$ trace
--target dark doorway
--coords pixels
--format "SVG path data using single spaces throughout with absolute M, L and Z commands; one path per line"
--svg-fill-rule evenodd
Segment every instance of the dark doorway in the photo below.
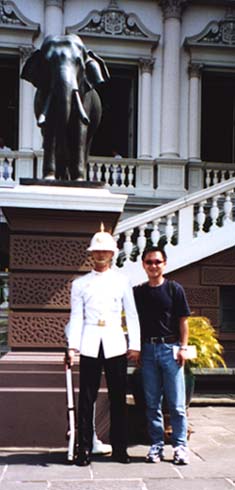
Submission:
M 11 56 L 0 55 L 0 78 L 1 82 L 0 101 L 0 105 L 1 109 L 0 114 L 0 136 L 4 138 L 5 147 L 7 146 L 14 150 L 18 149 L 18 118 L 19 108 L 18 110 L 19 102 L 19 58 L 15 56 Z
M 221 304 L 220 312 L 221 314 L 221 331 L 234 332 L 235 332 L 235 301 L 234 303 L 235 287 L 233 286 L 224 286 L 220 288 Z
M 0 243 L 0 272 L 5 270 L 9 268 L 9 229 L 7 224 L 2 222 L 0 222 L 0 234 L 1 238 Z
M 126 67 L 109 65 L 109 69 L 111 77 L 107 83 L 98 86 L 98 91 L 102 99 L 103 113 L 101 123 L 96 133 L 91 150 L 91 155 L 102 156 L 111 156 L 114 149 L 123 157 L 136 157 L 137 150 L 136 146 L 137 134 L 137 109 L 138 71 L 137 67 Z
M 202 129 L 201 140 L 202 144 L 201 157 L 203 161 L 231 163 L 235 163 L 235 74 L 227 72 L 221 73 L 207 71 L 203 73 L 202 82 Z

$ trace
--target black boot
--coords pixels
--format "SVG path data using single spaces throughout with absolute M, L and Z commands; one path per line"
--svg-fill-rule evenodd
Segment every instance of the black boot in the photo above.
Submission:
M 77 462 L 78 466 L 86 466 L 90 465 L 91 461 L 91 455 L 89 450 L 79 450 L 78 455 L 78 457 Z
M 127 449 L 117 449 L 113 448 L 112 455 L 111 457 L 112 461 L 119 462 L 125 464 L 129 464 L 131 461 L 131 459 L 126 450 Z

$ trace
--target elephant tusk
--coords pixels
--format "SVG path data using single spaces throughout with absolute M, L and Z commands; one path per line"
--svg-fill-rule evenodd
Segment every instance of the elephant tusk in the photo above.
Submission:
M 44 105 L 42 109 L 42 111 L 39 116 L 37 120 L 37 124 L 40 128 L 41 127 L 45 124 L 47 115 L 49 108 L 52 96 L 51 92 L 46 99 Z
M 43 114 L 40 114 L 37 121 L 37 125 L 40 127 L 41 127 L 45 124 L 46 118 L 45 114 L 41 113 Z
M 78 90 L 74 90 L 75 96 L 76 96 L 76 100 L 78 105 L 78 110 L 80 114 L 82 121 L 85 125 L 89 125 L 90 121 L 85 111 L 79 94 Z

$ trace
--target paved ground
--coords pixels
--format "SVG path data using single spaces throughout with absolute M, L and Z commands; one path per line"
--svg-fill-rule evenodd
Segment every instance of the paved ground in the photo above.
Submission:
M 231 490 L 235 489 L 235 406 L 205 406 L 190 408 L 189 420 L 193 430 L 189 443 L 191 463 L 189 466 L 177 467 L 172 464 L 172 450 L 170 446 L 166 446 L 166 460 L 158 464 L 145 464 L 144 457 L 148 448 L 144 446 L 136 446 L 129 448 L 129 452 L 133 457 L 133 461 L 129 466 L 110 462 L 108 457 L 96 457 L 90 467 L 82 468 L 66 464 L 66 451 L 35 451 L 25 450 L 20 452 L 11 450 L 7 452 L 2 450 L 0 454 L 0 490 L 121 490 Z

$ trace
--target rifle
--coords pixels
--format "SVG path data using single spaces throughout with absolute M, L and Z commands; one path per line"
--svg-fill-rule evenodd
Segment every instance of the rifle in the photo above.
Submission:
M 68 428 L 67 432 L 68 446 L 67 458 L 68 462 L 73 463 L 76 457 L 77 437 L 76 411 L 75 401 L 75 397 L 73 383 L 73 377 L 72 370 L 68 353 L 68 351 L 66 348 L 65 359 L 65 365 L 66 383 L 67 405 Z

